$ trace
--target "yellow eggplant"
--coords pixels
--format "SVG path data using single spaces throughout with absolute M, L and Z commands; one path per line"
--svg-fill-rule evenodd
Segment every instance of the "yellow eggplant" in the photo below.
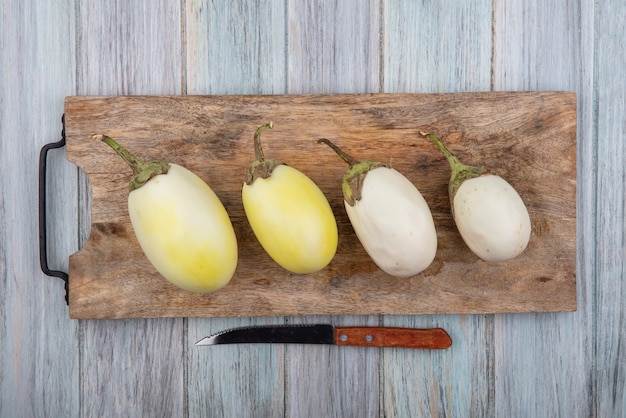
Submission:
M 238 259 L 238 246 L 232 223 L 220 199 L 202 179 L 188 169 L 176 164 L 159 161 L 144 163 L 110 137 L 97 134 L 93 139 L 99 139 L 114 149 L 131 168 L 134 173 L 129 186 L 128 211 L 133 229 L 144 254 L 160 274 L 171 283 L 183 289 L 199 293 L 205 293 L 217 290 L 228 284 L 234 274 Z
M 320 270 L 330 263 L 336 252 L 338 241 L 338 233 L 336 221 L 328 200 L 316 184 L 308 177 L 298 170 L 274 160 L 265 160 L 260 141 L 261 132 L 265 129 L 273 127 L 271 122 L 258 128 L 254 138 L 256 159 L 251 165 L 245 182 L 242 189 L 242 200 L 246 216 L 255 235 L 266 252 L 274 261 L 287 270 L 299 274 L 306 274 Z

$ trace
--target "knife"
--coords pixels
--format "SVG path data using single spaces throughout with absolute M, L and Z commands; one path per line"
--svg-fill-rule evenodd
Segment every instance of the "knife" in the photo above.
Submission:
M 196 343 L 196 346 L 202 346 L 222 344 L 261 343 L 328 344 L 342 346 L 360 346 L 428 349 L 445 349 L 451 346 L 452 340 L 446 331 L 441 328 L 420 329 L 412 328 L 386 327 L 337 327 L 327 324 L 315 324 L 311 325 L 286 325 L 254 326 L 229 329 L 204 338 Z

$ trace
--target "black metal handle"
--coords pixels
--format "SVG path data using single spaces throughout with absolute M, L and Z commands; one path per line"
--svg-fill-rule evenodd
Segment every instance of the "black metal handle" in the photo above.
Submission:
M 49 150 L 64 147 L 66 142 L 65 131 L 65 123 L 63 115 L 62 120 L 63 127 L 62 132 L 62 137 L 60 141 L 53 143 L 46 144 L 40 151 L 39 164 L 39 242 L 40 264 L 42 272 L 49 276 L 61 278 L 65 284 L 65 300 L 69 306 L 69 278 L 68 274 L 62 271 L 50 269 L 48 265 L 47 254 L 46 200 L 46 182 L 47 154 Z

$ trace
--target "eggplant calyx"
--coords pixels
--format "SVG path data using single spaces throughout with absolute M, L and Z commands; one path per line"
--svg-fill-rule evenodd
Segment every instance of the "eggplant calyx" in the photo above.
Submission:
M 368 173 L 372 170 L 379 167 L 388 167 L 384 164 L 379 162 L 364 161 L 356 164 L 350 167 L 344 176 L 342 184 L 342 189 L 345 201 L 351 206 L 355 205 L 357 201 L 361 200 L 364 181 Z
M 250 186 L 257 178 L 269 178 L 276 167 L 284 164 L 274 159 L 265 159 L 260 139 L 262 130 L 273 128 L 273 121 L 260 126 L 256 131 L 254 136 L 255 160 L 251 165 L 246 176 L 245 183 Z
M 346 153 L 326 138 L 322 138 L 317 141 L 319 143 L 328 145 L 341 158 L 350 166 L 343 178 L 342 189 L 344 199 L 350 206 L 354 206 L 362 197 L 362 188 L 366 175 L 372 170 L 379 167 L 388 167 L 381 162 L 365 161 L 362 162 L 357 160 L 350 155 Z
M 284 164 L 276 160 L 270 159 L 272 160 L 265 160 L 261 161 L 257 160 L 252 163 L 247 173 L 245 183 L 250 186 L 257 178 L 261 178 L 265 179 L 270 177 L 273 171 L 276 167 Z

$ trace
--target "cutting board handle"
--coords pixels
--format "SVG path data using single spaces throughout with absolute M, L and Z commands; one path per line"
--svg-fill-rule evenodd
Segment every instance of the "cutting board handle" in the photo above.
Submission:
M 63 127 L 61 134 L 62 139 L 57 142 L 47 144 L 43 146 L 40 152 L 39 163 L 39 242 L 40 264 L 42 272 L 48 276 L 61 278 L 64 282 L 65 288 L 65 300 L 69 306 L 69 278 L 68 274 L 62 271 L 50 269 L 48 265 L 47 254 L 46 200 L 46 182 L 47 160 L 47 154 L 49 150 L 64 147 L 66 142 L 65 129 L 65 119 L 63 115 L 62 120 Z

